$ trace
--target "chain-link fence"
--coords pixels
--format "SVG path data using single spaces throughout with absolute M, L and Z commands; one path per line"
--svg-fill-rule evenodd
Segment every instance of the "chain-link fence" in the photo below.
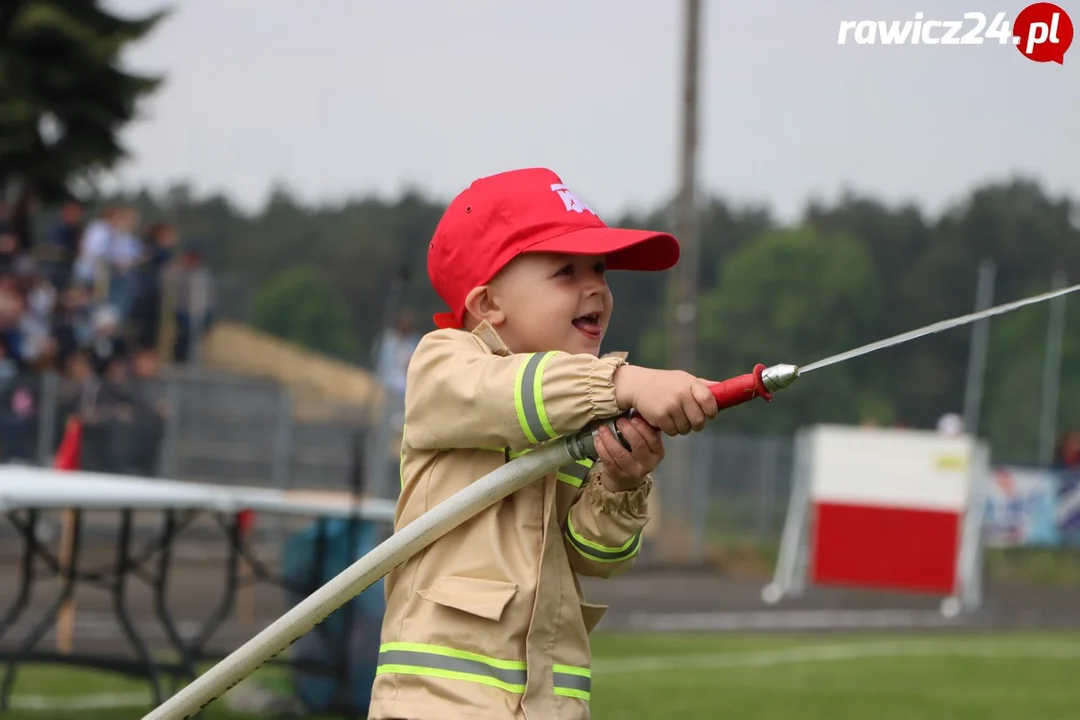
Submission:
M 310 421 L 295 411 L 297 400 L 286 386 L 272 380 L 209 371 L 193 366 L 171 369 L 156 379 L 91 378 L 76 380 L 53 373 L 0 375 L 0 462 L 50 465 L 62 438 L 66 419 L 76 411 L 84 418 L 83 470 L 215 484 L 371 495 L 394 500 L 399 492 L 398 459 L 401 417 L 394 413 L 359 413 L 336 420 Z M 669 449 L 682 445 L 693 458 L 693 473 L 680 484 L 677 465 L 666 462 L 657 470 L 654 547 L 675 538 L 674 551 L 649 555 L 676 561 L 704 561 L 716 550 L 754 547 L 765 559 L 778 548 L 790 501 L 795 442 L 784 436 L 730 434 L 708 429 L 688 436 L 664 439 Z M 989 517 L 996 535 L 1021 532 L 1013 527 L 1030 521 L 1034 503 L 1067 510 L 1066 490 L 1080 483 L 1075 477 L 1070 485 L 1016 468 L 997 469 Z M 1052 515 L 1039 521 L 1051 528 Z M 372 424 L 359 418 L 378 417 Z
M 653 557 L 678 562 L 703 562 L 713 549 L 751 546 L 769 551 L 778 545 L 786 515 L 791 483 L 794 444 L 790 438 L 778 436 L 732 434 L 707 429 L 691 435 L 665 439 L 668 459 L 654 472 L 656 501 Z M 689 461 L 691 470 L 684 470 L 683 461 Z
M 275 381 L 201 370 L 190 366 L 153 379 L 131 379 L 119 382 L 95 378 L 76 382 L 53 373 L 12 377 L 0 383 L 0 461 L 49 465 L 62 437 L 65 420 L 72 412 L 81 412 L 85 420 L 82 466 L 85 470 L 219 484 L 301 490 L 363 491 L 387 498 L 396 498 L 398 487 L 396 449 L 400 430 L 389 425 L 401 419 L 384 415 L 372 427 L 358 422 L 311 422 L 295 418 L 294 399 L 288 389 Z M 793 451 L 790 438 L 725 434 L 707 430 L 685 438 L 667 438 L 667 443 L 689 442 L 695 459 L 689 494 L 680 502 L 665 495 L 664 474 L 658 472 L 658 495 L 664 507 L 666 529 L 676 525 L 690 535 L 689 553 L 699 559 L 709 546 L 744 542 L 771 548 L 778 542 L 787 508 Z

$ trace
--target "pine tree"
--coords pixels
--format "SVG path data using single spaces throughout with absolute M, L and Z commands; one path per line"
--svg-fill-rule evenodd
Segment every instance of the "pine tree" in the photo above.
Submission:
M 141 18 L 127 19 L 108 13 L 98 0 L 4 0 L 0 5 L 0 191 L 7 191 L 14 185 L 22 193 L 32 193 L 47 203 L 68 194 L 73 182 L 111 168 L 128 154 L 118 138 L 123 127 L 137 117 L 139 102 L 159 88 L 164 78 L 132 73 L 121 68 L 120 57 L 126 46 L 146 37 L 169 12 L 164 9 Z

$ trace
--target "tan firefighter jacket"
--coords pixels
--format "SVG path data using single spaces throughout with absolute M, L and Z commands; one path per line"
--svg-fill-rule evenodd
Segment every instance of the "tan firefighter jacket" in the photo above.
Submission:
M 588 635 L 607 608 L 584 601 L 577 576 L 609 577 L 628 570 L 640 547 L 642 531 L 649 517 L 650 475 L 638 489 L 616 493 L 601 486 L 602 463 L 573 463 L 509 496 L 443 536 L 386 577 L 387 605 L 369 718 L 421 720 L 528 719 L 588 719 L 591 681 Z M 598 357 L 555 352 L 512 355 L 488 322 L 473 331 L 435 330 L 421 339 L 408 369 L 401 469 L 402 486 L 394 528 L 399 529 L 502 464 L 542 442 L 576 432 L 596 418 L 618 416 L 612 377 L 626 354 Z

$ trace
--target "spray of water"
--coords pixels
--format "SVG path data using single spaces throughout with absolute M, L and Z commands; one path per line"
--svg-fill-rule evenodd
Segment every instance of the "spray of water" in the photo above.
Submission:
M 812 371 L 921 337 L 933 334 L 993 316 L 1009 312 L 1024 306 L 1045 301 L 1080 290 L 1079 284 L 1016 301 L 1000 305 L 959 317 L 942 321 L 851 350 L 799 367 L 798 374 L 800 376 Z

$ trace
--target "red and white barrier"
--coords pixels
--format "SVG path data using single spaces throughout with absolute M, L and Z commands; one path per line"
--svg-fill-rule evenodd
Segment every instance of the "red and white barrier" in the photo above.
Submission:
M 990 473 L 987 446 L 968 436 L 951 437 L 927 431 L 820 425 L 801 432 L 797 438 L 791 501 L 774 582 L 764 589 L 763 598 L 768 604 L 801 592 L 805 584 L 943 595 L 942 612 L 953 616 L 962 609 L 974 609 L 979 603 L 978 551 L 985 489 Z

